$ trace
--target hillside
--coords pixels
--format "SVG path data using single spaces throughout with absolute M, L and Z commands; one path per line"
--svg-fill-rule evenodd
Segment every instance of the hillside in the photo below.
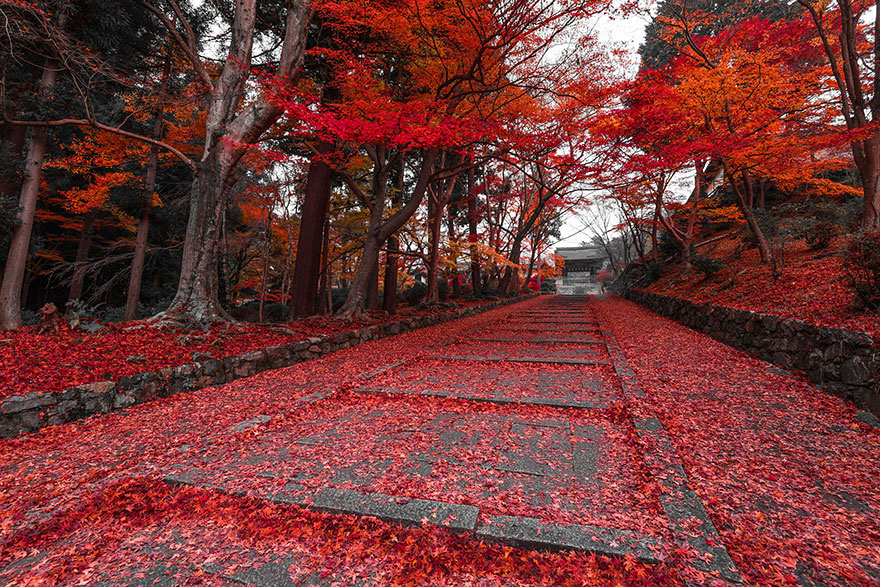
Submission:
M 857 298 L 850 284 L 843 262 L 843 253 L 846 246 L 846 237 L 837 237 L 826 250 L 812 251 L 802 239 L 786 245 L 781 275 L 774 281 L 770 267 L 761 265 L 757 249 L 744 250 L 744 245 L 737 233 L 699 249 L 700 254 L 721 262 L 724 266 L 710 278 L 694 269 L 686 273 L 681 263 L 667 264 L 661 278 L 646 289 L 653 292 L 687 298 L 700 303 L 710 302 L 737 308 L 799 319 L 825 326 L 864 331 L 876 338 L 880 335 L 880 313 L 859 309 Z

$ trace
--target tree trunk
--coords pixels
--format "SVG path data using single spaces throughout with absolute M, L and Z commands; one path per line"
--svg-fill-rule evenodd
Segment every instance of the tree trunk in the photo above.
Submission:
M 36 209 L 48 134 L 46 127 L 32 127 L 24 176 L 22 183 L 19 202 L 18 223 L 14 227 L 0 290 L 0 330 L 14 330 L 22 327 L 21 309 L 21 294 Z M 54 60 L 46 60 L 40 83 L 41 92 L 48 93 L 54 88 L 57 78 L 58 67 Z
M 505 270 L 499 286 L 499 293 L 502 295 L 510 295 L 518 289 L 519 283 L 518 271 L 516 267 L 508 266 Z M 511 262 L 518 265 L 521 254 L 522 243 L 520 238 L 514 238 L 511 247 L 511 252 L 508 258 Z
M 329 236 L 330 228 L 330 224 L 329 220 L 325 218 L 323 236 L 322 240 L 323 244 L 321 254 L 321 266 L 319 296 L 317 312 L 322 315 L 327 315 L 332 313 L 332 293 L 330 285 Z
M 125 307 L 124 320 L 130 321 L 136 318 L 138 304 L 140 296 L 144 265 L 147 247 L 153 196 L 156 189 L 159 147 L 153 145 L 150 150 L 144 185 L 145 196 L 138 226 Z M 164 111 L 163 105 L 171 66 L 170 54 L 166 59 L 163 69 L 163 75 L 159 90 L 159 102 L 153 115 L 152 138 L 158 140 L 162 138 L 164 123 L 163 117 Z
M 176 294 L 167 310 L 156 318 L 187 316 L 199 321 L 208 321 L 227 316 L 219 301 L 218 251 L 221 227 L 225 215 L 228 189 L 221 178 L 228 177 L 227 171 L 219 160 L 218 154 L 214 150 L 207 159 L 199 164 L 197 176 L 191 195 L 190 209 L 182 259 L 180 278 Z
M 258 316 L 259 322 L 264 322 L 264 312 L 266 296 L 266 291 L 268 284 L 268 277 L 270 262 L 272 227 L 272 210 L 267 207 L 264 211 L 266 214 L 264 229 L 264 241 L 261 250 L 261 275 L 260 300 Z
M 762 264 L 771 264 L 773 261 L 773 256 L 769 244 L 754 215 L 753 209 L 749 204 L 749 198 L 737 184 L 734 178 L 731 174 L 727 162 L 722 159 L 725 176 L 733 191 L 737 199 L 740 209 L 744 216 L 749 227 L 757 241 Z M 746 182 L 745 187 L 750 190 L 749 180 L 748 176 L 744 175 Z
M 380 307 L 380 300 L 378 288 L 379 282 L 379 267 L 380 265 L 378 255 L 376 261 L 370 273 L 369 284 L 367 292 L 367 298 L 365 304 L 365 308 L 371 311 L 377 311 Z M 383 243 L 379 242 L 380 248 Z
M 428 289 L 426 300 L 429 303 L 437 303 L 439 299 L 438 271 L 439 257 L 440 231 L 442 223 L 442 215 L 443 211 L 441 205 L 435 201 L 429 204 L 431 211 L 429 215 L 429 231 L 430 241 L 428 263 L 427 269 Z
M 397 313 L 398 305 L 397 295 L 398 283 L 398 270 L 400 246 L 400 240 L 395 234 L 388 237 L 386 248 L 386 265 L 383 288 L 383 309 L 387 312 L 392 315 Z M 396 207 L 400 203 L 405 185 L 405 167 L 404 162 L 401 158 L 401 164 L 397 179 L 397 188 L 392 197 L 392 205 Z
M 388 165 L 384 164 L 385 158 L 384 149 L 377 149 L 380 154 L 376 156 L 373 184 L 373 200 L 371 204 L 371 213 L 362 256 L 358 269 L 352 282 L 348 297 L 340 312 L 342 316 L 352 318 L 363 314 L 372 268 L 377 266 L 382 242 L 396 232 L 417 210 L 423 199 L 431 178 L 438 151 L 432 148 L 424 153 L 423 159 L 418 181 L 408 202 L 388 220 L 383 222 L 387 187 Z
M 329 207 L 332 183 L 331 168 L 320 156 L 315 156 L 310 165 L 305 191 L 293 279 L 293 291 L 291 308 L 293 317 L 301 317 L 314 314 L 317 310 L 324 228 Z M 322 155 L 331 152 L 334 148 L 332 144 L 324 142 L 317 148 Z
M 458 256 L 453 249 L 451 253 L 452 275 L 452 299 L 458 299 L 461 295 L 461 286 L 458 271 Z M 450 213 L 447 214 L 447 225 L 448 237 L 451 243 L 456 240 L 455 228 L 453 215 L 450 208 Z
M 386 263 L 383 288 L 383 309 L 387 312 L 392 315 L 397 313 L 398 261 L 399 263 L 399 239 L 395 236 L 390 236 L 387 242 L 386 251 Z
M 211 87 L 206 116 L 203 155 L 196 167 L 196 176 L 191 193 L 190 211 L 184 245 L 180 279 L 175 297 L 166 311 L 156 316 L 154 320 L 183 317 L 200 321 L 211 321 L 220 318 L 229 319 L 218 299 L 219 240 L 229 195 L 236 178 L 236 168 L 248 149 L 243 146 L 258 143 L 263 135 L 283 115 L 283 109 L 265 94 L 252 102 L 245 100 L 250 69 L 257 12 L 257 0 L 237 0 L 229 46 L 218 76 L 214 79 L 198 59 L 191 60 L 195 70 Z M 306 0 L 287 2 L 284 36 L 275 75 L 293 85 L 299 80 L 311 13 Z M 240 107 L 248 101 L 246 108 Z
M 74 268 L 68 295 L 68 302 L 80 299 L 82 294 L 86 269 L 86 265 L 92 237 L 94 224 L 97 213 L 93 211 L 87 214 L 83 219 L 83 223 L 80 238 L 78 245 L 74 264 Z
M 861 178 L 864 197 L 861 223 L 862 229 L 870 229 L 880 227 L 880 146 L 873 144 L 878 141 L 873 139 L 865 140 L 864 156 L 857 160 L 859 173 Z
M 467 205 L 468 207 L 468 240 L 471 245 L 471 275 L 473 294 L 478 296 L 481 291 L 481 265 L 478 250 L 475 244 L 478 238 L 477 196 L 475 192 L 475 170 L 471 169 L 469 173 L 469 185 Z

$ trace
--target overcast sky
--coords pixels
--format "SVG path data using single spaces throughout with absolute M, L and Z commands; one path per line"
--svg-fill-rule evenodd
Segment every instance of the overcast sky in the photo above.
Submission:
M 632 75 L 637 72 L 639 64 L 639 57 L 637 52 L 645 37 L 645 29 L 649 21 L 649 16 L 645 14 L 639 14 L 626 17 L 622 17 L 618 14 L 612 14 L 601 17 L 595 24 L 595 31 L 597 38 L 605 44 L 610 52 L 612 48 L 621 47 L 626 56 L 620 66 Z M 562 239 L 557 246 L 564 247 L 578 246 L 581 242 L 591 239 L 590 230 L 584 230 L 584 224 L 577 216 L 571 216 L 566 221 L 562 229 Z

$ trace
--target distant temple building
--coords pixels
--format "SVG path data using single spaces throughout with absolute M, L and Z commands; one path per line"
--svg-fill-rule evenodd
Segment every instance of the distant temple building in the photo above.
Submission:
M 562 276 L 556 279 L 557 293 L 565 295 L 583 295 L 601 293 L 602 289 L 595 276 L 609 265 L 609 259 L 603 248 L 598 246 L 582 246 L 582 247 L 557 248 L 555 254 L 564 260 L 564 266 Z

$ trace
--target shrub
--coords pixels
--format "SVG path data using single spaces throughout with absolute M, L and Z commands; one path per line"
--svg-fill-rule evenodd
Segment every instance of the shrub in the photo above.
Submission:
M 827 249 L 837 232 L 837 225 L 833 222 L 825 220 L 815 223 L 804 231 L 804 238 L 810 249 L 816 251 Z
M 646 287 L 658 281 L 662 276 L 665 268 L 662 262 L 651 260 L 649 260 L 645 266 L 642 274 L 637 278 L 637 282 L 640 287 Z
M 851 284 L 861 304 L 867 309 L 875 310 L 880 308 L 880 229 L 873 229 L 860 232 L 852 235 L 844 256 L 844 266 Z
M 679 257 L 683 251 L 681 244 L 669 233 L 664 231 L 660 233 L 658 241 L 658 249 L 661 259 L 671 259 Z
M 338 311 L 343 305 L 347 299 L 349 294 L 350 288 L 332 288 L 331 291 L 331 299 L 333 308 L 332 309 L 334 313 Z
M 417 280 L 412 286 L 403 292 L 403 298 L 409 305 L 414 306 L 420 303 L 427 294 L 427 285 Z
M 691 260 L 692 265 L 701 273 L 707 277 L 711 277 L 720 271 L 724 268 L 724 264 L 722 261 L 703 255 L 694 255 Z

